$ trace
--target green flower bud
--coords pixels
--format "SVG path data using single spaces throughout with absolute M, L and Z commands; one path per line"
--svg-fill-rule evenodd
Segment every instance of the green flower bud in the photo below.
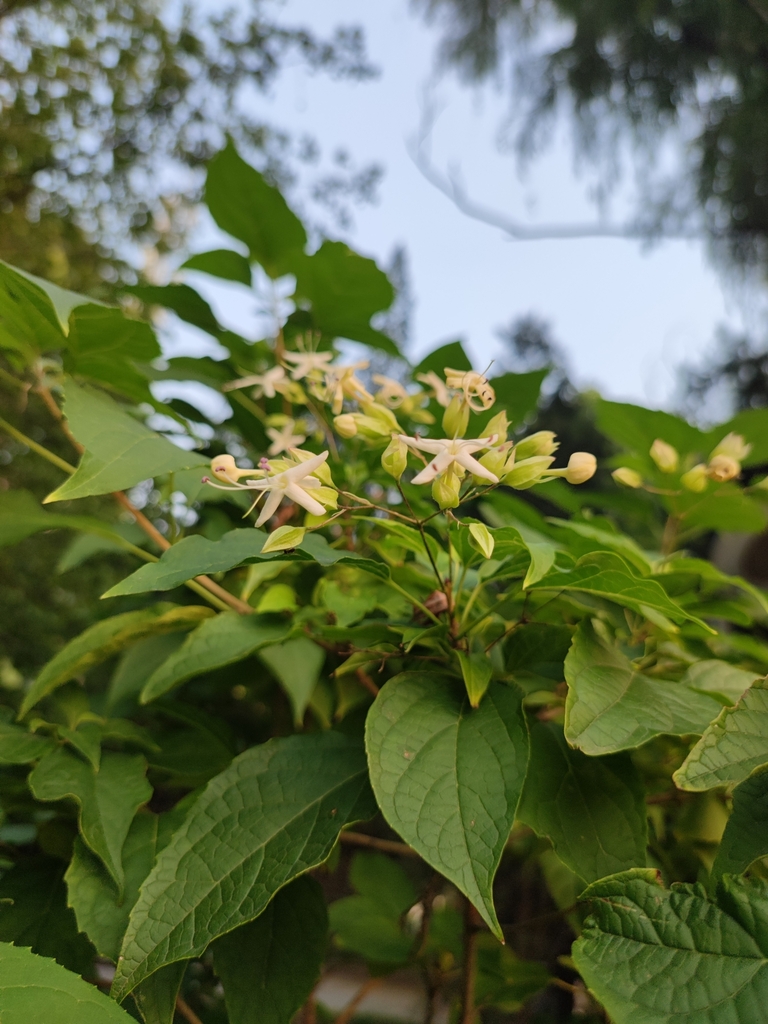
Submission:
M 555 440 L 556 434 L 551 431 L 539 431 L 521 440 L 515 445 L 516 460 L 524 460 L 534 456 L 545 456 L 552 455 L 559 447 L 559 443 Z
M 396 437 L 393 437 L 388 446 L 382 455 L 381 462 L 383 469 L 396 480 L 400 479 L 407 465 L 407 455 L 408 449 L 406 444 Z
M 643 483 L 642 476 L 636 471 L 627 467 L 618 467 L 612 474 L 613 479 L 619 484 L 628 487 L 636 489 L 642 487 Z
M 534 456 L 520 462 L 516 461 L 514 467 L 504 476 L 502 483 L 517 489 L 526 489 L 539 482 L 554 461 L 554 456 Z
M 470 544 L 483 555 L 486 559 L 491 559 L 495 544 L 494 538 L 489 530 L 484 524 L 478 523 L 469 524 Z
M 393 431 L 401 432 L 401 428 L 394 414 L 390 409 L 376 402 L 360 404 L 362 411 L 366 416 L 379 421 L 386 430 L 387 435 Z
M 478 459 L 483 466 L 500 479 L 504 474 L 509 453 L 509 450 L 491 449 Z M 488 486 L 488 481 L 482 478 L 473 476 L 473 481 L 477 484 L 483 486 Z
M 650 453 L 651 457 L 659 469 L 664 473 L 675 473 L 679 464 L 679 454 L 675 448 L 661 439 L 657 438 L 653 443 L 650 449 Z
M 435 479 L 432 485 L 432 497 L 441 509 L 457 507 L 460 503 L 459 492 L 460 492 L 461 480 L 457 474 L 450 472 L 446 472 Z
M 698 464 L 682 475 L 681 480 L 684 487 L 689 490 L 698 493 L 702 492 L 706 489 L 708 481 L 707 468 L 704 464 Z
M 504 409 L 489 419 L 480 436 L 485 437 L 489 437 L 493 435 L 497 435 L 498 443 L 502 443 L 506 441 L 509 429 L 509 423 Z
M 443 416 L 442 423 L 445 436 L 449 438 L 460 437 L 465 434 L 469 420 L 469 406 L 460 395 L 455 395 L 451 400 Z

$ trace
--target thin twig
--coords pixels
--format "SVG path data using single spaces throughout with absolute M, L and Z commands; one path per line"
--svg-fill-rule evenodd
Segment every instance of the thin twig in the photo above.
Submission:
M 341 831 L 339 840 L 344 844 L 374 849 L 390 854 L 415 858 L 420 857 L 418 853 L 409 846 L 403 843 L 391 840 L 381 839 L 365 834 L 348 831 Z
M 375 697 L 378 696 L 379 690 L 380 689 L 362 667 L 355 669 L 355 675 L 360 685 Z
M 334 1024 L 348 1024 L 352 1018 L 359 1005 L 372 990 L 382 984 L 384 979 L 381 977 L 374 977 L 367 980 L 360 988 L 355 996 L 345 1008 L 337 1017 Z
M 474 1024 L 476 1018 L 475 1005 L 475 990 L 477 970 L 477 958 L 476 951 L 478 928 L 475 919 L 475 911 L 471 904 L 466 899 L 464 915 L 464 959 L 462 973 L 461 1015 L 460 1020 L 462 1024 Z
M 176 1002 L 176 1011 L 182 1015 L 188 1022 L 188 1024 L 204 1024 L 197 1015 L 181 996 L 178 996 Z

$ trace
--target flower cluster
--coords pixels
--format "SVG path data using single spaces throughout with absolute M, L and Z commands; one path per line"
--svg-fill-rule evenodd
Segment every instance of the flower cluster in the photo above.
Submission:
M 676 448 L 658 437 L 651 446 L 649 453 L 657 468 L 664 474 L 679 474 L 680 485 L 688 491 L 700 493 L 707 489 L 709 482 L 722 483 L 738 479 L 741 473 L 741 464 L 751 450 L 751 445 L 747 444 L 741 435 L 731 432 L 724 437 L 712 451 L 707 462 L 701 462 L 691 465 L 692 460 L 688 461 L 687 467 L 681 464 L 680 456 Z M 622 465 L 611 474 L 616 482 L 630 488 L 648 487 L 640 473 L 634 469 Z
M 491 416 L 479 437 L 465 438 L 471 415 L 489 411 L 497 399 L 492 385 L 482 373 L 444 368 L 443 378 L 433 371 L 415 376 L 424 389 L 409 389 L 404 383 L 380 374 L 371 375 L 371 391 L 359 374 L 368 368 L 368 362 L 333 363 L 333 352 L 285 351 L 281 364 L 258 374 L 249 375 L 225 385 L 225 390 L 254 387 L 253 397 L 270 399 L 279 394 L 297 404 L 311 405 L 310 398 L 329 406 L 335 431 L 342 439 L 358 438 L 369 446 L 385 446 L 380 462 L 385 472 L 399 482 L 408 467 L 409 456 L 419 458 L 423 465 L 409 482 L 416 486 L 431 484 L 433 498 L 441 509 L 457 507 L 474 489 L 502 484 L 521 490 L 561 477 L 575 485 L 589 480 L 596 472 L 596 460 L 589 452 L 574 453 L 565 468 L 553 469 L 558 442 L 551 431 L 540 431 L 519 441 L 508 439 L 510 428 L 505 411 Z M 286 452 L 291 460 L 263 459 L 256 469 L 238 469 L 232 456 L 226 455 L 213 460 L 212 469 L 217 488 L 258 491 L 253 507 L 267 495 L 256 524 L 263 525 L 275 512 L 285 496 L 317 518 L 336 505 L 336 495 L 326 463 L 328 451 L 315 455 L 300 448 L 312 428 L 310 424 L 283 414 L 267 417 L 270 457 Z M 430 427 L 436 419 L 427 407 L 432 400 L 444 410 L 442 420 L 443 437 L 429 437 L 404 431 L 401 420 Z M 327 475 L 321 483 L 320 466 Z

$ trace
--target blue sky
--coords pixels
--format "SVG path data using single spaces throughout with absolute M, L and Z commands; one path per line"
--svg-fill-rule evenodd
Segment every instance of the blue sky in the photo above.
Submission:
M 432 82 L 437 33 L 413 15 L 407 0 L 287 0 L 278 6 L 281 20 L 327 33 L 337 24 L 356 22 L 365 28 L 370 56 L 382 71 L 378 79 L 363 83 L 336 82 L 295 67 L 282 76 L 269 99 L 257 98 L 266 118 L 297 133 L 311 132 L 326 152 L 345 147 L 358 165 L 373 160 L 386 168 L 377 205 L 356 210 L 354 226 L 345 236 L 357 249 L 386 263 L 395 245 L 404 244 L 409 255 L 415 301 L 412 354 L 424 353 L 442 341 L 462 337 L 480 367 L 500 352 L 495 330 L 516 317 L 531 312 L 551 322 L 555 336 L 568 354 L 574 379 L 583 387 L 596 387 L 606 395 L 666 407 L 674 398 L 675 366 L 709 351 L 717 324 L 741 325 L 748 293 L 726 288 L 720 275 L 709 266 L 701 242 L 666 241 L 645 252 L 637 241 L 606 239 L 512 242 L 496 229 L 467 218 L 423 177 L 407 151 L 421 120 L 425 87 Z M 432 89 L 443 109 L 433 135 L 433 159 L 438 167 L 458 166 L 472 197 L 521 220 L 567 222 L 595 221 L 597 212 L 587 198 L 589 181 L 575 176 L 571 149 L 565 135 L 520 178 L 513 159 L 498 152 L 495 142 L 508 99 L 492 89 L 468 90 L 446 77 Z M 220 294 L 212 296 L 225 317 L 242 318 L 244 305 Z M 208 245 L 212 232 L 203 224 L 200 236 Z

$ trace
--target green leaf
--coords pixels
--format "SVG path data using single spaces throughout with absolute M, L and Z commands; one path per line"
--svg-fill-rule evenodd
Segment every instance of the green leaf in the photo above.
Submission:
M 390 308 L 394 298 L 394 290 L 387 276 L 373 260 L 359 255 L 342 242 L 325 240 L 314 254 L 300 258 L 291 269 L 297 278 L 296 294 L 297 300 L 311 303 L 311 318 L 313 327 L 329 338 L 344 338 L 357 341 L 397 357 L 400 353 L 395 342 L 369 325 L 372 315 Z
M 146 564 L 104 594 L 104 598 L 151 591 L 169 590 L 200 574 L 221 572 L 245 563 L 261 560 L 263 547 L 269 535 L 255 529 L 240 528 L 227 532 L 220 540 L 212 541 L 198 534 L 183 539 L 168 549 L 156 563 Z M 265 560 L 279 557 L 281 561 L 315 561 L 326 567 L 337 564 L 351 564 L 382 578 L 389 578 L 389 571 L 384 564 L 360 556 L 355 553 L 331 548 L 325 538 L 316 533 L 307 533 L 297 549 L 289 553 L 277 551 L 263 555 Z
M 138 897 L 140 886 L 151 869 L 157 854 L 168 843 L 174 830 L 181 825 L 188 808 L 186 800 L 161 817 L 144 810 L 138 812 L 132 821 L 122 849 L 121 858 L 124 875 L 124 885 L 122 897 L 99 859 L 90 851 L 80 837 L 76 838 L 70 863 L 64 876 L 67 884 L 69 906 L 74 909 L 79 929 L 87 935 L 100 954 L 116 962 L 131 910 Z
M 201 471 L 208 467 L 197 453 L 185 451 L 147 428 L 106 395 L 68 380 L 65 387 L 65 412 L 70 430 L 86 450 L 75 473 L 44 500 L 50 502 L 112 492 L 130 487 L 142 480 L 179 470 L 200 467 Z
M 139 985 L 133 992 L 133 997 L 145 1023 L 146 1024 L 174 1024 L 177 999 L 187 966 L 185 961 L 168 965 L 156 972 Z
M 69 322 L 71 311 L 79 306 L 90 305 L 101 306 L 96 300 L 65 289 L 0 260 L 0 344 L 12 348 L 34 352 L 62 347 L 64 338 L 69 332 Z
M 713 659 L 706 659 L 694 663 L 686 671 L 681 682 L 693 689 L 722 697 L 730 704 L 735 704 L 744 693 L 756 681 L 757 673 L 744 670 L 721 660 Z
M 552 979 L 544 964 L 518 959 L 507 945 L 501 945 L 487 933 L 477 936 L 477 976 L 475 990 L 475 1001 L 477 1006 L 492 1006 L 509 1013 L 515 1013 L 534 994 L 547 986 Z
M 202 606 L 173 606 L 166 602 L 138 611 L 123 613 L 95 623 L 64 647 L 42 670 L 25 696 L 19 714 L 21 718 L 43 698 L 68 681 L 82 674 L 138 641 L 149 636 L 187 630 L 216 614 L 212 609 Z
M 0 878 L 0 942 L 12 942 L 16 945 L 28 947 L 41 956 L 53 957 L 65 968 L 79 973 L 88 971 L 93 963 L 94 950 L 87 937 L 79 932 L 75 916 L 67 904 L 67 892 L 63 881 L 64 865 L 61 861 L 50 857 L 27 856 Z
M 456 654 L 460 664 L 463 679 L 469 701 L 472 708 L 478 707 L 490 683 L 492 674 L 492 664 L 486 653 L 466 653 L 458 650 Z
M 431 371 L 436 373 L 439 377 L 443 378 L 443 371 L 445 367 L 466 371 L 472 369 L 472 364 L 460 341 L 456 341 L 441 346 L 426 355 L 414 369 L 414 379 L 416 374 L 425 374 Z
M 501 411 L 502 406 L 506 411 L 509 422 L 514 427 L 520 426 L 537 408 L 542 384 L 550 372 L 550 367 L 525 373 L 514 373 L 510 372 L 494 378 L 490 382 L 496 392 L 496 404 L 493 412 Z M 459 369 L 449 362 L 452 368 Z M 471 434 L 468 436 L 486 436 Z
M 210 782 L 167 847 L 161 852 L 132 913 L 113 988 L 113 997 L 120 1000 L 142 980 L 166 964 L 200 955 L 213 940 L 256 918 L 283 885 L 326 860 L 343 826 L 376 813 L 369 787 L 363 751 L 357 744 L 334 732 L 325 733 L 271 740 L 247 751 L 232 762 L 231 766 Z
M 627 563 L 614 552 L 594 552 L 586 555 L 579 559 L 573 569 L 551 572 L 532 586 L 538 589 L 556 589 L 581 591 L 605 598 L 648 617 L 651 613 L 656 612 L 676 623 L 680 623 L 687 619 L 700 625 L 709 632 L 714 632 L 711 628 L 671 600 L 661 585 L 654 580 L 646 579 L 634 575 Z
M 310 994 L 319 977 L 327 943 L 328 919 L 322 887 L 313 879 L 305 876 L 296 879 L 279 891 L 259 917 L 216 940 L 213 946 L 215 970 L 223 984 L 229 1024 L 288 1024 Z
M 335 901 L 329 909 L 331 927 L 337 945 L 344 950 L 356 953 L 377 964 L 401 964 L 407 961 L 414 945 L 414 935 L 404 931 L 401 918 L 417 900 L 417 894 L 410 880 L 401 867 L 385 855 L 378 853 L 361 852 L 354 855 L 349 875 L 350 882 L 358 894 Z
M 172 283 L 165 285 L 139 285 L 130 287 L 126 290 L 149 306 L 157 305 L 172 311 L 182 320 L 216 337 L 223 332 L 208 302 L 187 284 Z
M 684 527 L 695 526 L 705 529 L 724 531 L 736 531 L 746 533 L 758 533 L 763 531 L 768 523 L 768 516 L 761 504 L 734 485 L 723 487 L 712 493 L 705 496 L 681 516 Z
M 145 704 L 164 694 L 181 683 L 200 674 L 241 660 L 260 648 L 286 639 L 291 629 L 290 623 L 277 623 L 269 617 L 263 619 L 257 616 L 242 616 L 234 612 L 222 612 L 205 621 L 187 636 L 183 644 L 164 661 L 147 680 L 141 692 L 140 701 Z
M 205 200 L 213 218 L 222 230 L 246 243 L 252 259 L 260 264 L 270 276 L 274 278 L 294 271 L 294 259 L 302 254 L 307 241 L 307 235 L 301 222 L 290 209 L 278 189 L 268 184 L 262 175 L 243 160 L 230 139 L 225 147 L 209 162 L 205 190 Z
M 469 543 L 487 559 L 491 558 L 493 554 L 494 544 L 494 539 L 490 530 L 483 523 L 472 523 L 468 526 L 471 539 Z
M 544 542 L 536 542 L 530 541 L 525 543 L 531 558 L 530 564 L 523 582 L 523 589 L 527 589 L 541 580 L 549 571 L 554 563 L 557 551 L 554 545 Z
M 222 249 L 217 249 L 194 255 L 182 264 L 180 269 L 199 271 L 223 279 L 238 282 L 250 287 L 252 282 L 251 268 L 248 260 L 239 253 L 232 250 Z
M 36 955 L 25 949 L 3 944 L 0 948 L 0 1001 L 3 1024 L 28 1024 L 32 1021 L 43 1021 L 48 1024 L 133 1024 L 133 1019 L 113 1001 L 77 975 L 67 971 L 54 961 Z
M 130 648 L 123 654 L 111 679 L 107 696 L 106 709 L 111 712 L 123 702 L 136 700 L 145 683 L 155 670 L 174 652 L 184 643 L 184 634 L 176 633 L 153 636 L 139 642 Z
M 758 768 L 734 789 L 732 811 L 724 832 L 712 869 L 713 878 L 719 878 L 726 874 L 742 874 L 757 859 L 768 854 L 768 764 Z
M 261 649 L 258 656 L 266 665 L 279 681 L 290 700 L 294 715 L 294 721 L 297 727 L 301 726 L 305 712 L 318 681 L 325 659 L 325 651 L 306 637 L 300 637 L 286 642 Z
M 36 533 L 59 528 L 77 530 L 103 538 L 106 541 L 125 548 L 125 540 L 118 528 L 106 522 L 88 516 L 73 516 L 49 512 L 43 509 L 38 500 L 29 492 L 21 489 L 0 492 L 0 547 L 8 546 Z
M 72 799 L 78 804 L 80 833 L 90 850 L 100 858 L 122 892 L 124 879 L 121 852 L 135 813 L 152 795 L 152 789 L 145 777 L 147 765 L 143 755 L 104 751 L 98 770 L 63 746 L 47 753 L 29 775 L 28 783 L 35 798 L 42 801 Z
M 650 573 L 653 567 L 650 559 L 634 540 L 624 534 L 612 532 L 606 529 L 602 529 L 589 523 L 566 520 L 551 517 L 546 520 L 561 529 L 566 530 L 586 540 L 593 542 L 598 549 L 603 548 L 614 550 L 630 563 L 644 575 Z
M 644 787 L 628 755 L 616 754 L 604 757 L 590 757 L 569 747 L 559 724 L 534 721 L 530 724 L 531 748 L 529 767 L 518 816 L 540 836 L 548 837 L 561 860 L 587 883 L 646 863 L 647 829 Z
M 565 681 L 564 662 L 572 642 L 573 633 L 569 627 L 542 623 L 529 623 L 518 626 L 505 643 L 505 669 L 527 693 L 534 689 L 552 688 L 552 684 Z
M 386 820 L 431 866 L 442 873 L 466 895 L 498 938 L 502 936 L 492 901 L 492 883 L 515 816 L 526 772 L 528 741 L 521 708 L 521 698 L 516 689 L 499 683 L 491 684 L 479 708 L 471 711 L 462 683 L 439 675 L 406 672 L 386 682 L 368 713 L 366 739 L 372 786 Z
M 75 311 L 72 316 L 64 367 L 67 371 L 108 386 L 137 402 L 154 402 L 145 374 L 137 369 L 136 364 L 148 364 L 162 353 L 152 328 L 147 323 L 126 317 L 121 309 L 91 305 Z
M 636 870 L 599 881 L 581 894 L 592 912 L 572 952 L 578 971 L 616 1024 L 746 1024 L 754 1024 L 763 1016 L 768 1000 L 768 888 L 765 883 L 751 883 L 736 879 L 725 880 L 713 902 L 699 888 L 676 884 L 667 892 L 656 883 L 656 872 Z
M 0 764 L 26 764 L 38 759 L 51 749 L 52 742 L 49 738 L 33 734 L 22 728 L 0 720 Z
M 566 702 L 565 735 L 568 743 L 579 748 L 589 755 L 602 755 L 636 747 L 659 735 L 702 734 L 722 706 L 713 698 L 690 689 L 682 684 L 643 675 L 619 649 L 598 636 L 588 619 L 579 626 L 565 662 L 565 676 L 569 686 Z
M 754 769 L 768 762 L 768 681 L 759 680 L 745 693 L 734 707 L 722 708 L 718 716 L 705 731 L 673 778 L 678 787 L 685 790 L 703 791 L 720 785 L 742 782 Z
M 257 614 L 270 613 L 295 612 L 298 607 L 297 599 L 295 590 L 287 584 L 276 583 L 269 587 L 260 598 L 256 610 Z
M 682 419 L 669 413 L 650 409 L 630 404 L 610 402 L 602 399 L 597 402 L 597 424 L 602 432 L 621 447 L 642 459 L 650 470 L 655 471 L 656 467 L 649 454 L 651 446 L 656 438 L 662 439 L 677 449 L 682 457 L 688 454 L 705 455 L 713 448 L 706 435 Z

